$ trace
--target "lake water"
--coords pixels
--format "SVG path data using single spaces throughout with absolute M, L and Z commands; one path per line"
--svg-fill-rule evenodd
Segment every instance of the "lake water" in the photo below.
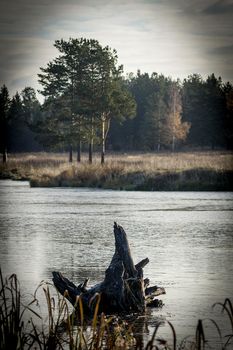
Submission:
M 90 285 L 102 280 L 114 251 L 113 221 L 122 225 L 127 233 L 135 263 L 146 257 L 151 260 L 144 270 L 144 276 L 150 278 L 151 283 L 165 287 L 167 294 L 161 297 L 165 305 L 162 309 L 150 311 L 146 317 L 149 327 L 147 331 L 151 334 L 156 319 L 170 321 L 174 324 L 179 338 L 194 334 L 194 328 L 199 318 L 218 317 L 219 312 L 211 310 L 211 305 L 217 301 L 223 302 L 226 297 L 232 298 L 233 292 L 233 193 L 225 192 L 133 192 L 86 189 L 50 188 L 30 188 L 28 182 L 17 182 L 2 180 L 0 184 L 0 220 L 1 244 L 0 249 L 1 265 L 4 275 L 16 273 L 20 279 L 22 289 L 28 293 L 32 293 L 41 280 L 51 281 L 51 271 L 56 270 L 61 272 L 76 283 L 82 282 L 85 277 L 90 277 Z M 221 326 L 227 331 L 229 320 L 224 316 Z

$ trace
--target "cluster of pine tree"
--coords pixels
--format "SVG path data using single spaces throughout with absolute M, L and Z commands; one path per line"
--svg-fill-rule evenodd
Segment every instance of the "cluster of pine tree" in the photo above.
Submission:
M 35 90 L 30 87 L 25 87 L 19 95 L 18 91 L 11 99 L 9 95 L 8 89 L 4 84 L 0 91 L 0 151 L 3 156 L 3 162 L 6 162 L 7 158 L 7 152 L 20 152 L 39 151 L 43 149 L 43 148 L 36 139 L 36 134 L 33 129 L 41 117 L 41 105 L 37 99 Z
M 196 148 L 209 148 L 213 149 L 218 148 L 233 149 L 233 86 L 229 82 L 223 83 L 221 78 L 217 79 L 213 73 L 205 80 L 199 75 L 195 74 L 191 75 L 183 81 L 174 81 L 170 78 L 154 73 L 150 76 L 146 73 L 141 74 L 139 70 L 137 75 L 129 75 L 125 82 L 129 90 L 132 94 L 137 104 L 137 111 L 134 119 L 124 121 L 123 123 L 113 122 L 109 137 L 109 143 L 114 150 L 139 150 L 158 151 L 162 149 L 169 150 L 179 149 L 183 147 Z
M 39 79 L 45 99 L 42 105 L 38 102 L 34 89 L 27 87 L 10 99 L 7 87 L 3 86 L 0 92 L 0 117 L 1 137 L 0 144 L 3 161 L 6 161 L 7 151 L 13 152 L 22 151 L 36 151 L 44 149 L 70 150 L 70 158 L 72 162 L 72 149 L 77 147 L 79 162 L 81 158 L 81 147 L 89 152 L 89 161 L 92 161 L 93 146 L 101 150 L 101 161 L 104 162 L 105 146 L 106 142 L 109 149 L 119 151 L 152 151 L 169 150 L 173 151 L 183 147 L 216 148 L 233 149 L 233 86 L 229 83 L 224 83 L 213 74 L 204 79 L 198 74 L 191 75 L 182 82 L 157 73 L 149 74 L 138 71 L 136 75 L 131 74 L 123 77 L 123 67 L 117 65 L 117 55 L 115 50 L 100 45 L 97 40 L 82 39 L 56 40 L 55 45 L 59 52 L 59 56 L 49 63 L 45 68 L 41 68 Z
M 41 91 L 45 98 L 45 102 L 43 107 L 44 117 L 41 121 L 41 131 L 49 134 L 47 138 L 49 145 L 51 142 L 51 136 L 55 143 L 62 145 L 65 147 L 68 145 L 70 150 L 70 160 L 72 160 L 72 149 L 77 146 L 78 154 L 78 161 L 81 157 L 81 144 L 87 144 L 89 152 L 89 161 L 91 164 L 94 143 L 101 145 L 101 162 L 104 163 L 105 149 L 105 145 L 110 125 L 110 121 L 114 118 L 118 120 L 122 120 L 135 115 L 136 105 L 132 96 L 123 83 L 123 67 L 117 65 L 117 55 L 115 50 L 111 50 L 108 46 L 102 47 L 97 40 L 80 38 L 82 39 L 56 40 L 55 45 L 60 55 L 48 64 L 46 68 L 41 68 L 41 72 L 39 75 L 39 81 L 43 88 Z

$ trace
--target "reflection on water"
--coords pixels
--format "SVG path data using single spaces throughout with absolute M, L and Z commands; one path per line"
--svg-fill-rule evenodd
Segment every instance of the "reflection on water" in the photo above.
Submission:
M 17 273 L 24 289 L 32 292 L 41 280 L 51 280 L 51 270 L 60 270 L 76 283 L 88 276 L 92 284 L 102 279 L 114 250 L 112 225 L 115 220 L 124 227 L 128 235 L 135 262 L 149 256 L 150 262 L 145 269 L 145 275 L 150 278 L 152 284 L 157 284 L 165 287 L 167 292 L 162 298 L 165 304 L 164 309 L 152 311 L 152 316 L 148 317 L 149 326 L 158 317 L 172 321 L 181 337 L 192 333 L 198 319 L 210 315 L 210 306 L 215 302 L 232 296 L 233 284 L 233 193 L 213 192 L 132 192 L 88 189 L 30 188 L 27 182 L 6 181 L 0 181 L 0 219 L 1 241 L 0 251 L 3 274 Z

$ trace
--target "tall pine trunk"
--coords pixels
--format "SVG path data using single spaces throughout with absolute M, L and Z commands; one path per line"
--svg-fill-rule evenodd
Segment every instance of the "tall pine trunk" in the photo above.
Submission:
M 102 120 L 102 142 L 101 157 L 101 164 L 104 164 L 105 160 L 105 120 Z
M 7 151 L 5 147 L 4 146 L 3 153 L 2 160 L 4 164 L 7 163 Z
M 91 138 L 89 142 L 89 163 L 92 164 L 93 156 L 93 138 Z
M 93 156 L 93 152 L 94 136 L 94 131 L 93 120 L 93 116 L 91 119 L 91 129 L 89 143 L 89 163 L 92 164 Z
M 106 145 L 106 140 L 110 127 L 110 112 L 106 113 L 103 113 L 101 120 L 102 124 L 102 128 L 101 145 L 101 164 L 103 165 L 105 161 Z
M 77 162 L 81 162 L 81 141 L 79 141 L 77 145 Z
M 73 149 L 71 144 L 69 147 L 69 162 L 72 163 L 73 161 Z

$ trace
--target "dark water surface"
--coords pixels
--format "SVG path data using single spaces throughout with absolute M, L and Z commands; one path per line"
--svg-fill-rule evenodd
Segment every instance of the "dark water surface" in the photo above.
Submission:
M 127 233 L 135 263 L 148 256 L 151 261 L 144 270 L 145 276 L 150 278 L 151 283 L 165 287 L 167 294 L 161 297 L 165 305 L 162 309 L 152 311 L 147 320 L 150 327 L 158 319 L 167 319 L 175 325 L 179 338 L 193 333 L 198 318 L 215 317 L 211 310 L 211 304 L 233 296 L 233 193 L 225 192 L 133 192 L 85 189 L 51 188 L 30 188 L 28 182 L 17 182 L 2 180 L 0 184 L 0 221 L 1 243 L 0 248 L 1 266 L 5 276 L 16 272 L 21 282 L 21 287 L 31 294 L 41 280 L 51 281 L 51 271 L 56 270 L 61 271 L 74 282 L 80 283 L 85 277 L 89 277 L 91 285 L 103 279 L 104 273 L 114 252 L 113 229 L 111 229 L 115 220 L 124 227 Z M 226 317 L 222 327 L 228 327 L 228 321 Z

